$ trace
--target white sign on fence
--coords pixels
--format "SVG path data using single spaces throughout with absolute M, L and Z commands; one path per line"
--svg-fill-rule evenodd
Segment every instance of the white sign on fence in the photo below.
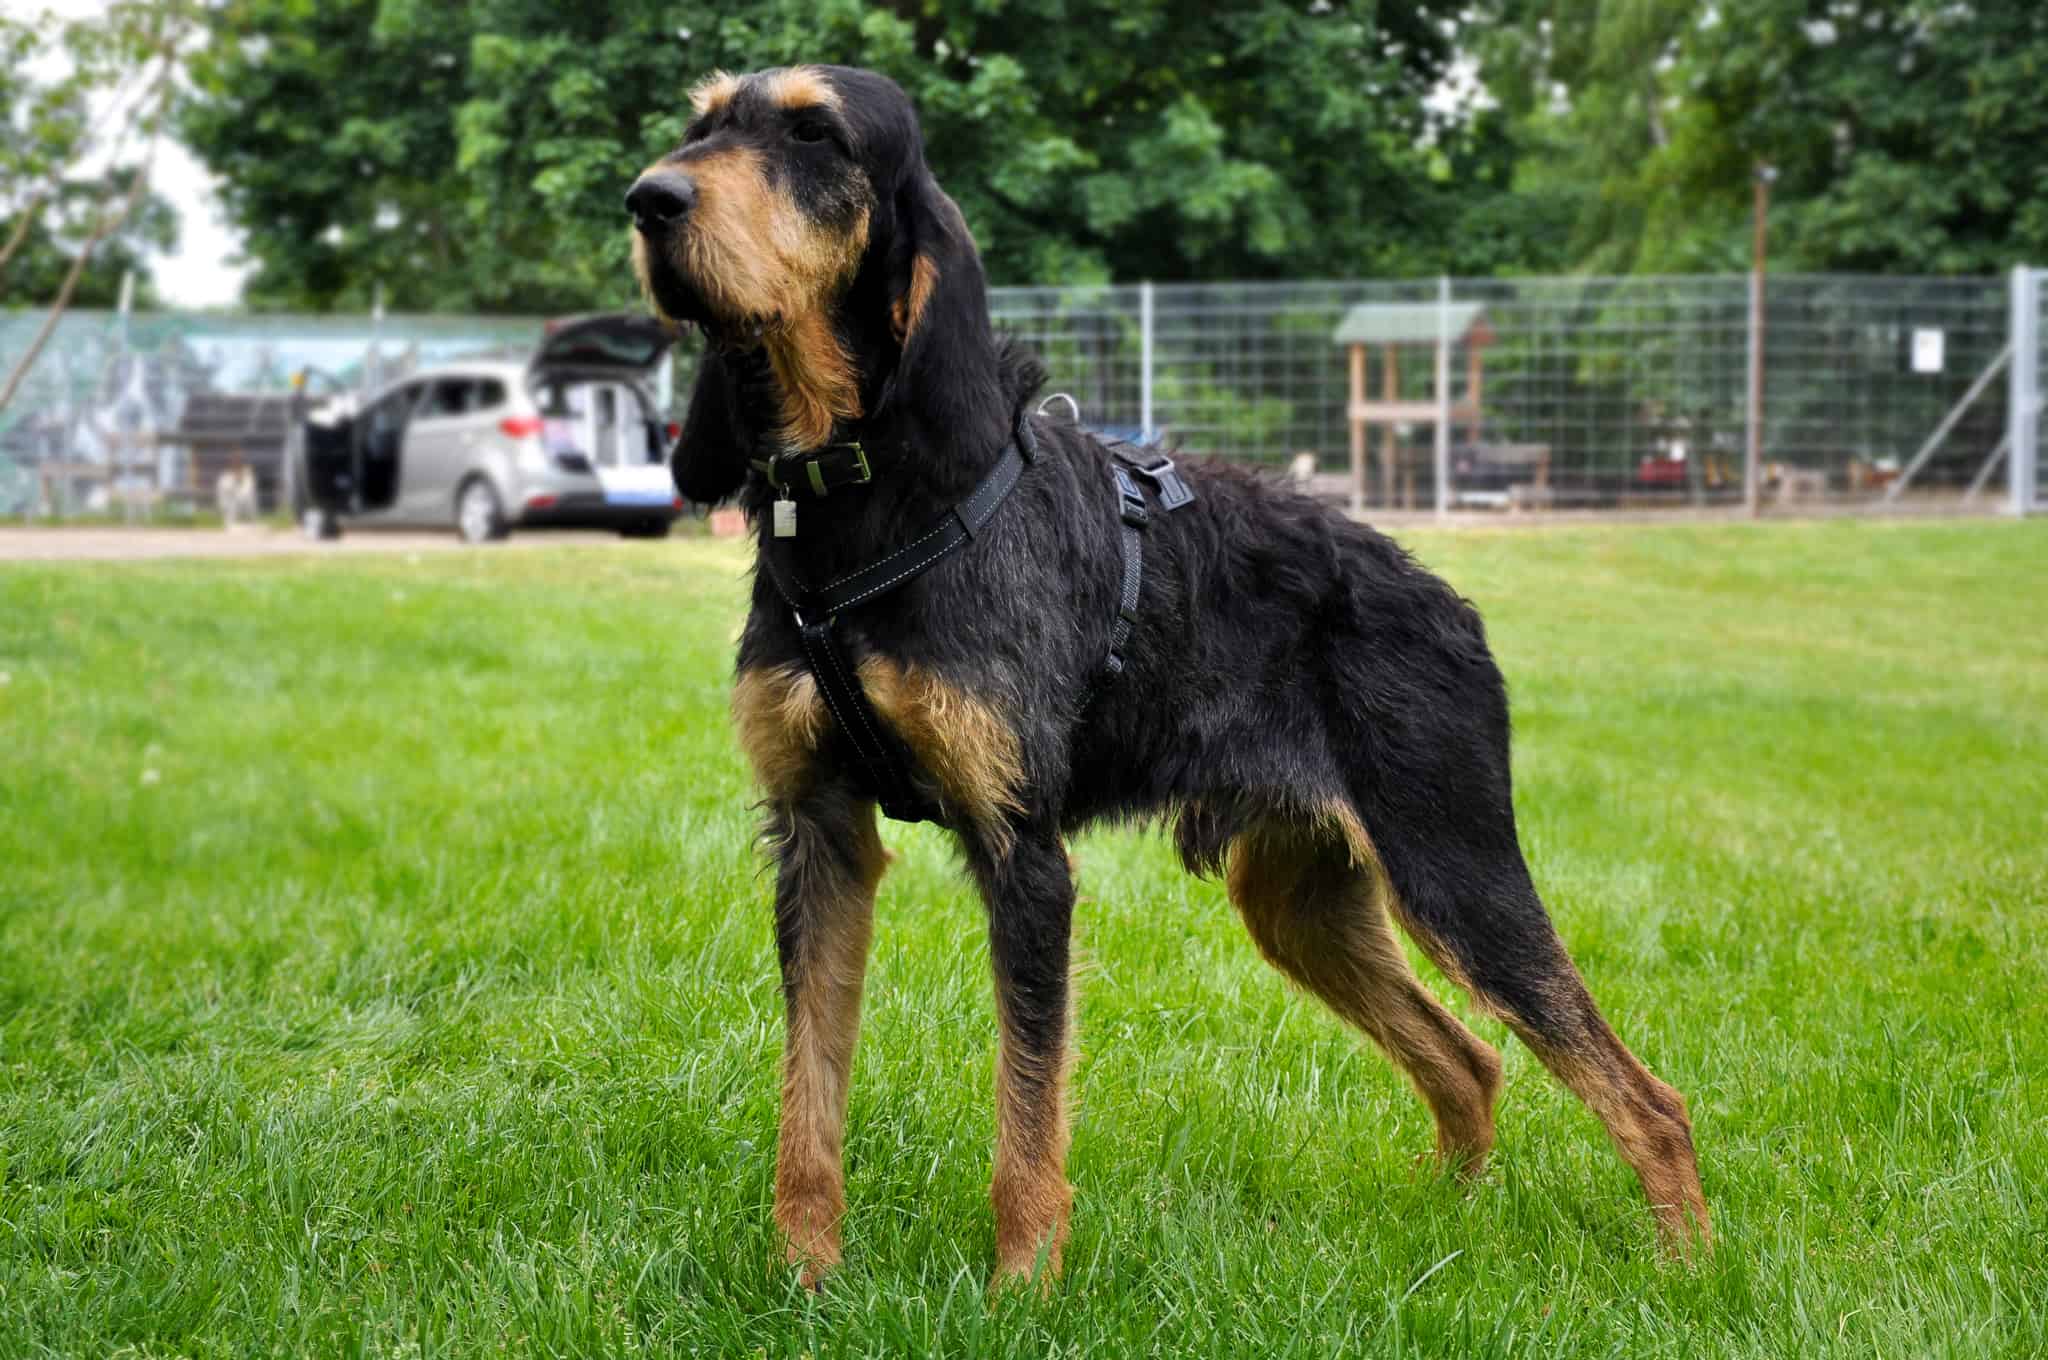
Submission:
M 1929 374 L 1942 373 L 1945 365 L 1945 331 L 1933 328 L 1916 328 L 1912 333 L 1912 372 Z

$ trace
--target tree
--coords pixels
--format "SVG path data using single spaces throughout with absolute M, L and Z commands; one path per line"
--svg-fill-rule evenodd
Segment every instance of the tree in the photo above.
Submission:
M 93 20 L 57 26 L 47 14 L 33 24 L 0 20 L 0 50 L 12 58 L 0 88 L 9 97 L 0 156 L 14 175 L 6 195 L 13 221 L 0 248 L 0 271 L 19 265 L 26 271 L 53 250 L 70 254 L 41 326 L 0 384 L 0 411 L 12 400 L 78 290 L 98 247 L 125 232 L 146 200 L 150 169 L 176 95 L 181 44 L 193 25 L 189 0 L 118 0 Z M 138 143 L 142 147 L 140 166 L 104 176 L 99 195 L 68 177 L 85 157 L 101 149 L 100 136 L 110 122 L 115 130 L 109 152 L 116 161 Z M 49 32 L 56 32 L 62 58 L 57 79 L 38 85 L 30 61 Z M 63 223 L 50 221 L 52 210 L 74 203 L 82 193 L 99 201 L 84 213 L 75 247 L 64 240 Z
M 119 203 L 140 167 L 130 166 L 87 181 L 67 181 L 54 192 L 38 214 L 21 216 L 7 231 L 16 248 L 0 272 L 0 306 L 45 304 L 60 292 L 65 277 L 78 265 L 78 247 L 91 236 L 93 219 L 108 203 Z M 132 273 L 137 281 L 134 304 L 145 309 L 156 303 L 146 254 L 175 245 L 178 233 L 177 213 L 161 196 L 145 190 L 133 216 L 106 236 L 81 274 L 70 301 L 72 306 L 105 308 L 117 304 L 123 274 Z
M 363 308 L 380 282 L 393 305 L 417 309 L 548 311 L 626 301 L 631 291 L 620 195 L 636 171 L 679 140 L 692 81 L 717 68 L 741 70 L 804 60 L 869 65 L 895 76 L 920 106 L 933 165 L 960 202 L 997 281 L 1342 275 L 1492 268 L 1539 231 L 1525 218 L 1478 209 L 1506 188 L 1504 124 L 1431 111 L 1425 100 L 1451 62 L 1458 0 L 1190 5 L 1169 0 L 875 3 L 859 0 L 767 0 L 742 11 L 703 0 L 636 0 L 566 9 L 534 0 L 229 0 L 215 15 L 215 41 L 197 71 L 202 96 L 184 118 L 187 140 L 228 183 L 228 206 L 260 264 L 248 294 L 262 305 Z
M 1700 6 L 1689 0 L 1624 0 L 1592 7 L 1559 0 L 1499 0 L 1483 43 L 1488 81 L 1517 122 L 1519 190 L 1556 189 L 1575 200 L 1572 258 L 1604 273 L 1746 268 L 1751 177 L 1758 162 L 1778 167 L 1773 226 L 1773 261 L 1795 269 L 1919 273 L 1985 272 L 2048 254 L 2048 182 L 2039 172 L 2039 149 L 2048 138 L 2048 106 L 2038 94 L 2048 78 L 2048 6 L 2003 0 L 1748 0 L 1742 5 Z

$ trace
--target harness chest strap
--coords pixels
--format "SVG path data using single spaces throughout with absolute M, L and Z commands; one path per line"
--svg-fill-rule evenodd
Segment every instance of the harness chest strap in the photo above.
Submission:
M 1028 420 L 1020 419 L 999 463 L 971 494 L 909 544 L 881 560 L 813 590 L 794 581 L 771 553 L 762 556 L 774 585 L 792 611 L 810 669 L 836 723 L 855 750 L 884 814 L 898 821 L 940 821 L 940 811 L 920 794 L 909 774 L 909 764 L 890 730 L 876 713 L 834 632 L 839 613 L 904 585 L 980 534 L 1015 487 L 1038 450 Z M 1139 535 L 1151 516 L 1134 475 L 1157 488 L 1163 510 L 1172 511 L 1196 498 L 1165 457 L 1150 465 L 1119 448 L 1114 467 L 1122 525 L 1123 569 L 1118 610 L 1108 655 L 1091 688 L 1091 694 L 1113 681 L 1123 668 L 1122 652 L 1135 625 L 1142 578 L 1142 546 Z M 772 465 L 764 471 L 780 490 Z
M 761 557 L 779 594 L 792 611 L 810 670 L 840 730 L 854 748 L 884 814 L 898 821 L 939 821 L 939 810 L 919 793 L 909 775 L 909 764 L 890 730 L 874 710 L 835 631 L 840 612 L 901 587 L 977 536 L 1008 497 L 1037 453 L 1036 436 L 1021 418 L 998 463 L 969 496 L 902 548 L 884 558 L 814 589 L 795 581 L 773 553 Z M 763 471 L 778 490 L 784 489 L 773 460 Z M 808 470 L 819 465 L 805 456 L 793 461 Z

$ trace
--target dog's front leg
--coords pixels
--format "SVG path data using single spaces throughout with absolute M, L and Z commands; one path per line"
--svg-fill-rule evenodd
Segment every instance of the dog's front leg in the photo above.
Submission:
M 1072 1198 L 1065 1172 L 1068 1132 L 1066 1090 L 1069 1047 L 1069 950 L 1073 889 L 1066 853 L 1055 834 L 1025 832 L 1007 846 L 971 848 L 969 857 L 986 899 L 1001 1037 L 996 1088 L 997 1132 L 992 1188 L 997 1247 L 996 1283 L 1028 1278 L 1043 1264 L 1046 1282 L 1060 1270 Z
M 875 891 L 887 858 L 877 834 L 873 804 L 828 786 L 789 803 L 770 802 L 769 837 L 776 864 L 776 930 L 786 1009 L 787 1031 L 774 1215 L 786 1239 L 788 1260 L 801 1267 L 803 1283 L 813 1286 L 840 1257 L 840 1221 L 844 1208 L 842 1148 L 849 1079 L 871 933 Z

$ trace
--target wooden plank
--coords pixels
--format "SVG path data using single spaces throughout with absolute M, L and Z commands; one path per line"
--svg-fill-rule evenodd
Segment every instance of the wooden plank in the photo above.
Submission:
M 1365 466 L 1365 425 L 1354 415 L 1349 422 L 1350 448 L 1350 502 L 1353 513 L 1361 513 L 1364 508 Z M 1366 379 L 1365 374 L 1366 353 L 1364 345 L 1352 345 L 1349 350 L 1350 367 L 1349 380 L 1351 405 L 1356 406 L 1364 400 Z
M 1399 456 L 1398 435 L 1390 423 L 1384 430 L 1382 448 L 1381 504 L 1390 507 L 1394 505 Z M 1384 364 L 1384 399 L 1390 403 L 1398 400 L 1399 392 L 1398 360 L 1399 350 L 1397 345 L 1389 344 L 1383 348 Z
M 1432 401 L 1353 401 L 1347 411 L 1351 420 L 1375 424 L 1391 424 L 1402 423 L 1435 425 L 1439 412 L 1438 405 Z M 1469 403 L 1458 403 L 1451 408 L 1453 423 L 1477 418 L 1478 409 Z

